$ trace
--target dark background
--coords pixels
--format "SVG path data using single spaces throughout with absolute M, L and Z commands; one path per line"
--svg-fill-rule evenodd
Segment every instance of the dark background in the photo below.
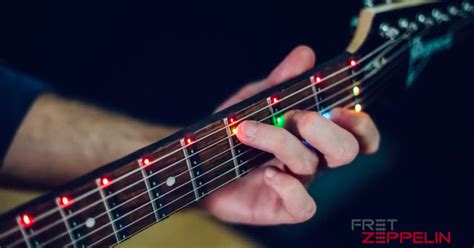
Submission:
M 108 2 L 97 1 L 91 4 L 73 2 L 49 3 L 36 1 L 26 4 L 22 2 L 0 4 L 0 58 L 2 62 L 45 81 L 63 95 L 87 100 L 109 108 L 152 121 L 182 125 L 189 124 L 210 114 L 216 106 L 243 84 L 265 77 L 292 48 L 299 44 L 307 44 L 317 51 L 319 61 L 327 60 L 344 50 L 351 37 L 350 21 L 361 7 L 360 1 L 317 1 L 277 3 L 252 2 L 195 3 L 133 2 L 118 1 Z M 318 214 L 310 221 L 301 225 L 273 227 L 236 227 L 266 245 L 273 247 L 284 247 L 294 245 L 312 247 L 357 247 L 361 237 L 350 230 L 351 219 L 366 218 L 395 218 L 399 220 L 398 229 L 410 231 L 451 231 L 455 247 L 474 245 L 473 214 L 473 161 L 474 136 L 471 104 L 474 91 L 472 74 L 474 53 L 471 40 L 464 45 L 434 57 L 413 88 L 408 91 L 396 102 L 378 102 L 370 111 L 380 128 L 383 139 L 381 150 L 376 156 L 358 158 L 353 165 L 321 175 L 310 189 L 318 204 Z

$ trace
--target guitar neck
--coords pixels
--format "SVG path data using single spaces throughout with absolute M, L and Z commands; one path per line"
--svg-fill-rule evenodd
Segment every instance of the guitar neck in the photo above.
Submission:
M 242 120 L 253 120 L 268 124 L 280 126 L 284 126 L 284 113 L 292 109 L 314 110 L 324 114 L 334 107 L 352 107 L 358 102 L 352 88 L 357 87 L 362 91 L 362 85 L 357 82 L 363 75 L 357 72 L 359 66 L 355 57 L 349 54 L 344 54 L 333 61 L 306 73 L 300 77 L 273 88 L 219 113 L 199 123 L 101 168 L 56 191 L 35 200 L 14 210 L 2 218 L 0 226 L 0 243 L 3 247 L 18 246 L 104 246 L 119 243 L 141 230 L 198 201 L 212 192 L 245 175 L 260 164 L 270 159 L 271 155 L 241 144 L 235 134 L 236 127 Z

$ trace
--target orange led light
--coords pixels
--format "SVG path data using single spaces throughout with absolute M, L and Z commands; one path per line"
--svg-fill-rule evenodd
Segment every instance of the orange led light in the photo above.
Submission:
M 231 130 L 231 131 L 233 135 L 237 135 L 237 128 L 235 127 L 234 126 Z

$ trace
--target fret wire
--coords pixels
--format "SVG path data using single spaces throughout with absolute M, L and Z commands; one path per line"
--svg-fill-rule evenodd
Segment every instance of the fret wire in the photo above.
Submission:
M 103 191 L 103 186 L 101 186 L 100 179 L 97 179 L 96 182 L 98 189 L 99 187 L 99 192 L 100 194 L 106 210 L 106 212 L 109 217 L 112 228 L 115 235 L 116 240 L 119 241 L 120 239 L 118 231 L 117 231 L 114 223 L 113 222 L 113 215 L 109 208 L 108 203 L 108 199 L 105 198 L 104 189 Z M 75 241 L 77 242 L 81 240 L 82 239 L 79 239 Z M 103 225 L 103 227 L 109 226 L 107 225 Z M 107 186 L 109 186 L 108 184 Z
M 383 49 L 385 46 L 383 45 L 377 49 L 381 49 L 379 50 Z M 367 56 L 363 59 L 365 59 L 369 57 L 369 55 L 366 55 Z M 371 53 L 375 54 L 376 51 L 375 50 Z M 388 46 L 390 43 L 389 43 L 384 44 Z M 289 96 L 285 97 L 287 98 L 291 96 L 290 94 Z M 344 79 L 340 81 L 345 81 Z M 296 92 L 292 94 L 292 95 L 296 93 Z M 82 195 L 83 197 L 86 195 Z M 361 61 L 363 60 L 362 58 Z M 305 88 L 307 88 L 306 86 Z M 3 235 L 5 235 L 4 233 Z
M 23 237 L 24 241 L 26 244 L 28 248 L 32 248 L 32 243 L 31 245 L 30 240 L 27 234 L 25 229 L 24 228 L 21 224 L 21 217 L 18 217 L 17 220 L 17 224 L 20 230 Z M 17 241 L 12 244 L 8 246 L 10 247 L 16 245 L 17 242 L 18 244 L 18 241 Z M 22 240 L 20 238 L 20 244 Z
M 308 99 L 309 97 L 313 97 L 312 96 L 311 94 L 310 96 L 306 97 L 302 100 L 301 100 L 298 102 L 294 104 L 293 105 L 281 110 L 282 111 L 278 111 L 278 112 L 282 112 L 290 107 L 292 107 L 297 104 Z M 332 95 L 331 97 L 333 97 L 335 95 L 340 94 L 340 92 L 337 93 Z M 322 110 L 323 113 L 325 111 L 329 108 L 325 108 L 327 109 Z M 346 79 L 341 79 L 343 80 L 339 80 L 342 81 L 346 81 Z M 267 119 L 272 116 L 269 116 L 264 119 Z M 347 96 L 346 98 L 343 100 L 347 100 Z M 321 103 L 324 102 L 323 100 Z M 237 146 L 240 145 L 239 143 Z
M 232 139 L 233 134 L 230 128 L 226 128 L 227 137 L 230 148 L 231 154 L 233 159 L 234 169 L 235 167 L 236 176 L 239 177 L 241 176 L 240 172 L 238 168 L 238 162 L 236 158 L 235 148 L 234 143 Z M 225 126 L 229 126 L 228 120 L 226 117 L 223 121 Z M 227 148 L 226 151 L 228 150 Z
M 146 189 L 148 193 L 148 196 L 151 202 L 155 201 L 154 200 L 154 196 L 153 198 L 151 186 L 147 177 L 146 176 L 145 168 L 144 168 L 140 165 L 139 165 L 141 168 L 141 172 L 143 179 L 145 183 Z M 157 221 L 160 219 L 159 214 L 154 203 L 151 203 L 152 207 L 155 212 L 155 220 Z M 111 210 L 113 211 L 113 210 L 115 207 Z M 124 202 L 122 205 L 125 204 Z M 133 198 L 135 198 L 134 196 Z
M 62 220 L 64 223 L 68 232 L 70 238 L 73 243 L 75 242 L 71 227 L 69 223 L 63 208 L 61 207 L 60 202 L 60 198 L 56 198 L 57 206 L 61 215 Z
M 159 211 L 175 202 L 180 199 L 191 193 L 193 193 L 194 190 L 186 193 L 177 198 L 163 206 L 158 209 L 158 211 Z M 221 177 L 229 172 L 233 171 L 233 169 L 232 169 L 220 175 L 216 177 L 205 183 L 197 187 L 199 188 L 203 187 L 208 184 Z M 152 214 L 153 213 L 150 213 L 146 215 L 129 224 L 126 226 L 122 227 L 119 231 L 121 231 L 128 227 L 132 224 L 137 222 L 142 219 Z M 264 154 L 263 152 L 262 152 L 243 163 L 241 163 L 241 166 Z M 82 237 L 81 238 L 81 239 L 86 237 L 103 228 L 102 226 L 101 228 L 97 229 L 90 233 Z M 126 216 L 130 214 L 134 211 L 138 209 L 138 208 L 130 212 L 125 215 L 121 216 L 122 217 Z M 191 203 L 195 202 L 196 201 L 192 201 Z M 65 245 L 68 246 L 69 244 Z
M 195 201 L 199 200 L 199 193 L 197 189 L 198 188 L 196 182 L 194 178 L 194 173 L 191 161 L 189 158 L 187 149 L 183 149 L 183 153 L 191 180 L 191 183 L 193 187 L 195 195 Z M 183 147 L 186 146 L 184 139 L 181 139 L 181 144 Z M 188 144 L 191 145 L 192 145 L 192 143 Z M 195 168 L 197 167 L 196 165 Z M 183 185 L 185 185 L 184 183 Z

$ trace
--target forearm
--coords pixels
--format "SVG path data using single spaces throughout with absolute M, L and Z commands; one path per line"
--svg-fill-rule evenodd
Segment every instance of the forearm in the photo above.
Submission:
M 76 101 L 67 100 L 53 95 L 43 95 L 38 98 L 31 108 L 17 132 L 5 158 L 1 176 L 47 186 L 60 184 L 77 177 L 98 167 L 119 158 L 171 133 L 175 129 L 167 127 L 161 127 L 109 112 L 99 108 Z

